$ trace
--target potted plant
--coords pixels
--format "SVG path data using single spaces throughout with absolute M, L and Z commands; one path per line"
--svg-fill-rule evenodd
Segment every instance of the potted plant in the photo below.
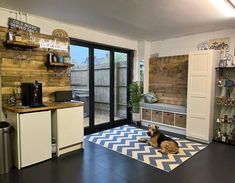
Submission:
M 129 105 L 131 109 L 132 113 L 132 120 L 138 124 L 139 121 L 140 123 L 140 102 L 143 96 L 143 86 L 142 82 L 132 81 L 130 85 L 129 86 L 130 92 L 130 96 Z

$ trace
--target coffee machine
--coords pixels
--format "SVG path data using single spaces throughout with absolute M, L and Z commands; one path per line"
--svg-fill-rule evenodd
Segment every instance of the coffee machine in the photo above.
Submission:
M 32 107 L 40 107 L 44 106 L 42 100 L 42 83 L 35 81 L 35 83 L 21 83 L 22 95 L 22 105 Z

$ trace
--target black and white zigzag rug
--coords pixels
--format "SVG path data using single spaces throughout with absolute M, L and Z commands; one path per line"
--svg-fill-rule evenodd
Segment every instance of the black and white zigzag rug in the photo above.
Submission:
M 171 137 L 178 142 L 180 150 L 178 154 L 174 154 L 164 155 L 158 152 L 158 149 L 154 148 L 144 143 L 137 142 L 139 138 L 149 138 L 146 133 L 148 131 L 131 126 L 125 125 L 123 126 L 103 131 L 86 136 L 85 135 L 85 140 L 101 145 L 107 148 L 140 161 L 160 169 L 169 172 L 200 151 L 206 147 L 207 145 L 179 138 Z

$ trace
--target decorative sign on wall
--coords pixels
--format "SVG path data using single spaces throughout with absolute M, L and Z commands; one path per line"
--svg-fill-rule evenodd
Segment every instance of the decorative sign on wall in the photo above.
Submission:
M 59 29 L 55 29 L 54 31 L 53 29 L 52 36 L 63 38 L 69 38 L 68 34 L 65 30 Z
M 34 33 L 40 33 L 40 28 L 36 26 L 20 21 L 9 17 L 8 20 L 8 25 L 10 29 L 17 29 L 17 28 L 21 30 L 28 31 Z
M 40 39 L 39 44 L 40 44 L 40 48 L 49 48 L 55 50 L 65 51 L 68 52 L 69 43 L 67 42 L 61 42 L 56 40 L 56 39 L 54 40 Z
M 230 46 L 230 38 L 228 37 L 224 38 L 222 38 L 210 39 L 209 41 L 205 41 L 198 44 L 197 47 L 198 50 L 205 50 L 209 49 L 220 50 L 221 55 L 220 56 L 220 66 L 223 67 L 231 67 L 235 66 L 235 61 L 232 54 L 231 55 Z M 235 55 L 235 50 L 234 53 Z
M 210 49 L 221 50 L 228 52 L 229 51 L 230 43 L 230 38 L 221 38 L 217 39 L 213 39 L 209 40 L 209 47 Z
M 234 65 L 233 60 L 233 56 L 229 53 L 230 49 L 230 38 L 228 37 L 226 38 L 221 38 L 213 39 L 209 40 L 209 48 L 211 49 L 220 50 L 221 54 L 221 58 L 220 58 L 222 62 L 220 62 L 220 66 L 232 66 Z

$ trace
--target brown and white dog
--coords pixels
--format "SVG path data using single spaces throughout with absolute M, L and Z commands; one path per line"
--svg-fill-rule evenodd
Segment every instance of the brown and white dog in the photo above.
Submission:
M 166 154 L 166 155 L 170 153 L 173 154 L 177 154 L 179 151 L 178 143 L 174 140 L 169 137 L 166 136 L 159 131 L 159 127 L 155 125 L 149 125 L 147 135 L 150 136 L 150 140 L 146 140 L 146 141 L 148 144 L 149 145 L 156 148 L 160 148 L 159 152 L 163 153 L 161 154 Z M 143 138 L 142 141 L 143 143 Z

